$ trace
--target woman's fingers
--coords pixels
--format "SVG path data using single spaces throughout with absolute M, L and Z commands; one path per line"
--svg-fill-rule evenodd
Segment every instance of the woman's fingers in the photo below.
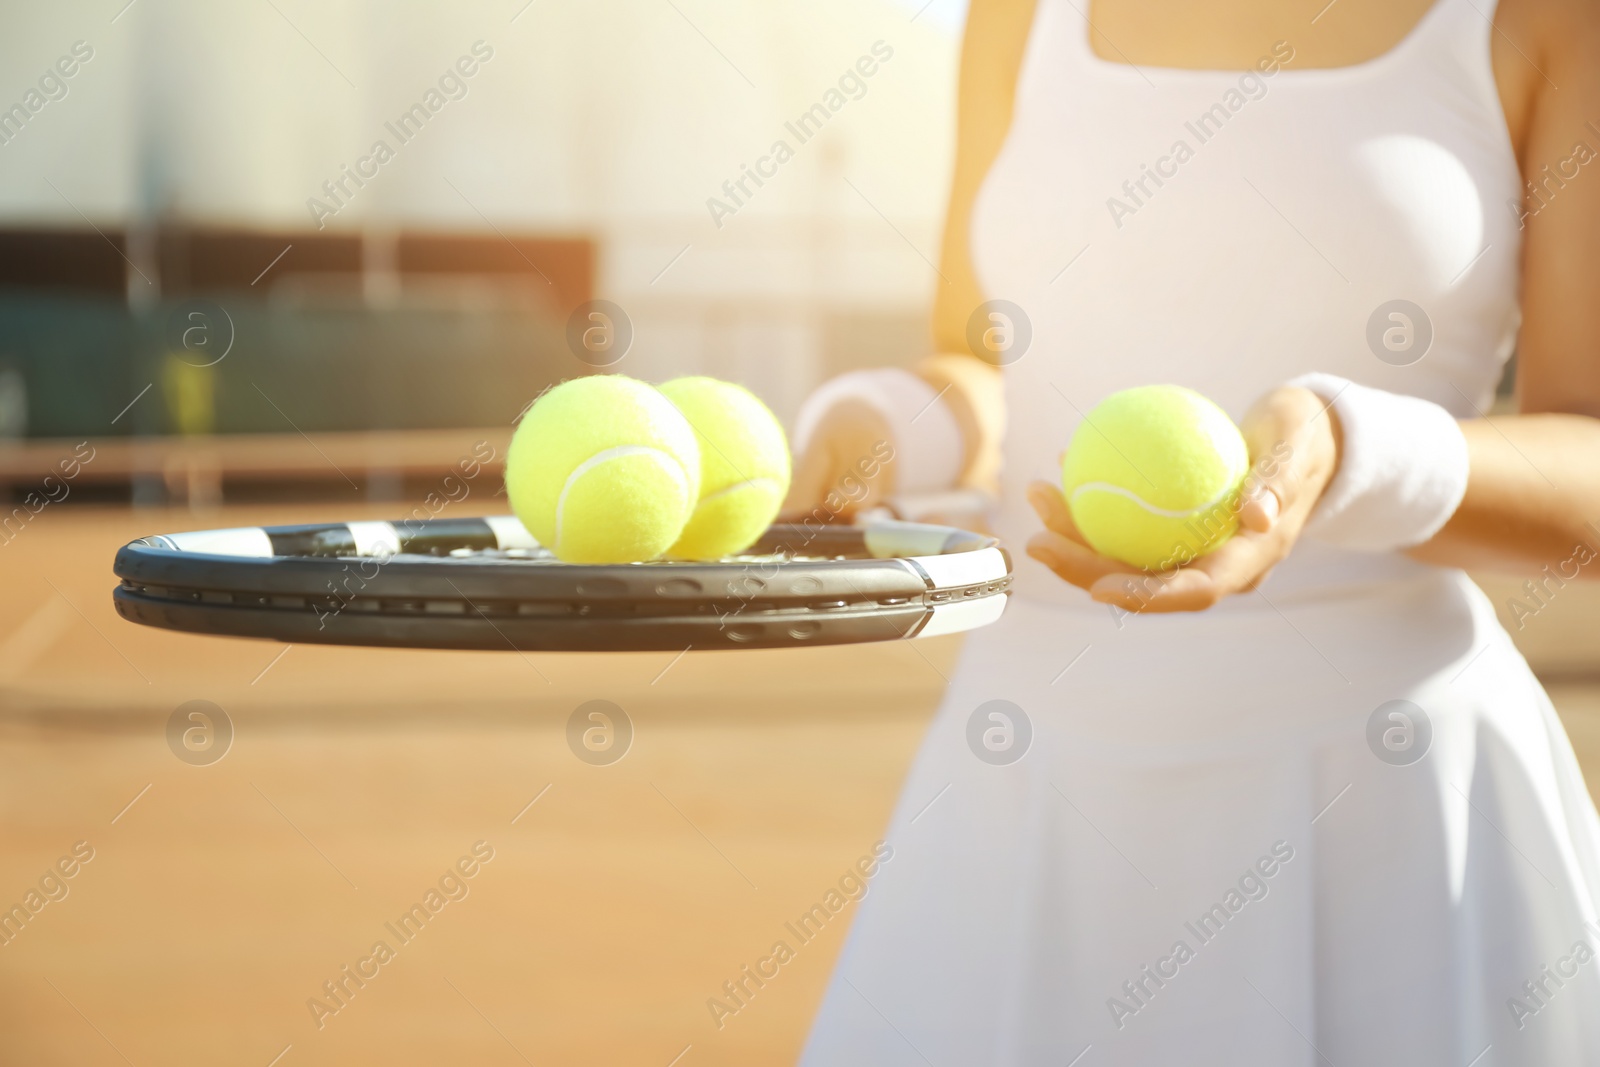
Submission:
M 821 512 L 830 520 L 835 517 L 846 519 L 881 502 L 893 492 L 895 480 L 894 463 L 882 460 L 883 449 L 891 434 L 885 418 L 871 406 L 860 401 L 846 400 L 834 405 L 822 417 L 811 436 L 811 444 L 798 456 L 791 478 L 791 486 L 779 515 L 790 522 Z
M 1238 518 L 1242 528 L 1260 533 L 1268 532 L 1279 520 L 1293 494 L 1290 470 L 1294 452 L 1293 438 L 1297 435 L 1298 427 L 1285 405 L 1275 399 L 1276 392 L 1264 397 L 1247 413 L 1241 424 L 1241 432 L 1247 444 L 1252 465 L 1243 487 Z
M 1310 512 L 1331 474 L 1335 462 L 1332 417 L 1328 406 L 1315 394 L 1300 388 L 1279 388 L 1267 394 L 1250 409 L 1240 425 L 1254 465 L 1245 485 L 1238 519 L 1245 529 L 1265 533 L 1291 513 L 1301 522 Z
M 822 501 L 831 487 L 835 474 L 831 451 L 824 442 L 819 441 L 805 451 L 794 466 L 789 491 L 780 511 L 780 521 L 793 521 L 804 516 Z
M 1043 481 L 1034 481 L 1028 485 L 1027 496 L 1030 504 L 1048 529 L 1082 545 L 1087 544 L 1072 519 L 1067 502 L 1059 487 Z
M 1253 464 L 1240 493 L 1238 532 L 1214 551 L 1172 571 L 1161 573 L 1137 572 L 1102 566 L 1098 575 L 1088 560 L 1068 552 L 1060 542 L 1068 541 L 1050 517 L 1054 506 L 1041 494 L 1033 504 L 1057 536 L 1057 543 L 1030 545 L 1030 554 L 1047 560 L 1062 578 L 1087 588 L 1094 599 L 1133 612 L 1203 611 L 1229 596 L 1255 589 L 1288 553 L 1337 467 L 1340 438 L 1337 420 L 1318 396 L 1302 388 L 1274 389 L 1254 405 L 1239 425 Z
M 1282 514 L 1282 499 L 1272 483 L 1251 474 L 1244 483 L 1238 520 L 1242 527 L 1253 532 L 1264 533 L 1271 530 Z
M 1168 572 L 1106 575 L 1095 581 L 1089 588 L 1090 596 L 1098 602 L 1110 604 L 1130 613 L 1153 612 L 1197 611 L 1212 606 L 1222 595 L 1210 575 L 1189 566 Z
M 1088 589 L 1096 601 L 1114 604 L 1128 611 L 1164 612 L 1204 610 L 1226 597 L 1251 590 L 1265 577 L 1278 560 L 1275 535 L 1241 531 L 1214 551 L 1174 571 L 1159 573 L 1141 572 L 1135 576 L 1113 575 L 1100 578 Z
M 1044 530 L 1030 538 L 1026 547 L 1028 555 L 1051 569 L 1058 577 L 1086 590 L 1108 574 L 1134 575 L 1142 573 L 1124 564 L 1100 555 L 1082 544 L 1052 530 Z
M 1058 486 L 1042 481 L 1031 482 L 1027 492 L 1028 500 L 1047 528 L 1032 537 L 1027 544 L 1028 555 L 1044 564 L 1065 581 L 1086 589 L 1102 578 L 1115 574 L 1130 575 L 1139 573 L 1136 569 L 1099 554 L 1088 546 L 1072 519 L 1066 500 Z

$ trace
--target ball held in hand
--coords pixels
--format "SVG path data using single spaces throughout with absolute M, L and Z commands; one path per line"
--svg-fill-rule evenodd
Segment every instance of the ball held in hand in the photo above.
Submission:
M 1075 526 L 1096 552 L 1148 570 L 1169 570 L 1215 549 L 1236 532 L 1240 488 L 1249 469 L 1248 448 L 1237 427 L 1222 409 L 1199 393 L 1173 384 L 1132 388 L 1110 395 L 1090 412 L 1076 430 L 1063 461 L 1062 485 Z
M 790 485 L 791 459 L 783 428 L 765 404 L 742 386 L 706 377 L 684 377 L 663 384 L 659 391 L 677 406 L 697 433 L 701 463 L 699 498 L 677 542 L 667 552 L 673 557 L 710 561 L 745 550 L 759 537 L 776 516 Z
M 597 375 L 566 381 L 543 394 L 524 415 L 513 436 L 506 459 L 506 488 L 513 511 L 533 536 L 564 562 L 593 564 L 645 561 L 661 556 L 678 539 L 700 496 L 701 457 L 694 430 L 672 402 L 650 385 L 621 375 Z

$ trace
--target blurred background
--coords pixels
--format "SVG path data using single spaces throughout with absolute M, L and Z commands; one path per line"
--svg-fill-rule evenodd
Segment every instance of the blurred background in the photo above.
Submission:
M 745 379 L 787 417 L 817 379 L 864 360 L 909 358 L 926 349 L 925 319 L 952 140 L 953 76 L 960 10 L 948 0 L 768 4 L 753 13 L 727 3 L 630 0 L 439 5 L 257 3 L 232 5 L 140 0 L 101 19 L 83 12 L 19 11 L 0 52 L 17 99 L 74 46 L 89 55 L 38 112 L 0 121 L 0 181 L 4 434 L 33 437 L 287 431 L 367 431 L 503 425 L 541 386 L 585 369 L 564 344 L 565 321 L 585 301 L 602 297 L 624 308 L 636 334 L 628 369 L 643 377 L 697 370 Z M 170 355 L 189 327 L 188 364 L 219 356 L 230 322 L 235 346 L 208 377 L 172 371 Z M 838 95 L 839 79 L 876 45 L 889 59 Z M 770 178 L 744 178 L 780 139 L 793 151 Z M 831 90 L 844 105 L 796 125 Z M 156 393 L 116 418 L 150 380 Z M 259 393 L 288 402 L 279 413 Z
M 135 536 L 192 528 L 506 511 L 496 462 L 459 492 L 442 488 L 463 457 L 503 453 L 513 418 L 547 385 L 603 366 L 651 380 L 707 372 L 754 388 L 788 424 L 810 388 L 838 371 L 924 355 L 950 154 L 962 0 L 489 0 L 452 4 L 290 1 L 100 0 L 8 10 L 0 67 L 0 546 L 0 909 L 24 903 L 32 917 L 0 928 L 0 1063 L 550 1063 L 739 1064 L 792 1062 L 848 924 L 849 910 L 731 1018 L 708 1007 L 875 843 L 957 652 L 959 637 L 887 646 L 730 654 L 514 655 L 323 648 L 188 636 L 128 626 L 110 608 L 112 553 Z M 1522 580 L 1481 579 L 1561 709 L 1592 781 L 1600 780 L 1595 591 L 1568 585 L 1532 617 L 1512 617 Z M 359 988 L 341 976 L 478 841 L 493 851 L 468 888 Z M 563 738 L 568 715 L 588 699 L 614 700 L 634 719 L 633 749 L 605 768 L 576 761 Z M 187 764 L 167 745 L 167 721 L 189 700 L 211 701 L 229 724 L 223 759 Z M 92 852 L 56 896 L 27 898 L 80 841 Z

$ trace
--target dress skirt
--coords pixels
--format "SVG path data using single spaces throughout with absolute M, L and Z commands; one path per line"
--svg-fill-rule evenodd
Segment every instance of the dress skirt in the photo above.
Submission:
M 1412 577 L 1303 597 L 1247 595 L 1205 614 L 1130 616 L 1099 606 L 1066 607 L 1015 597 L 1000 622 L 968 637 L 946 697 L 927 733 L 886 835 L 892 854 L 873 877 L 810 1036 L 803 1062 L 816 1067 L 1207 1065 L 1282 1067 L 1576 1067 L 1600 1064 L 1600 823 L 1555 710 L 1478 589 L 1459 571 L 1420 568 Z

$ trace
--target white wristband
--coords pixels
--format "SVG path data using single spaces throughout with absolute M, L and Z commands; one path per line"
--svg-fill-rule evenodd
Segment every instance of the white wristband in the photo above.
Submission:
M 1419 544 L 1431 538 L 1455 512 L 1465 494 L 1469 470 L 1468 446 L 1456 420 L 1444 407 L 1420 398 L 1367 387 L 1329 374 L 1315 373 L 1296 378 L 1286 384 L 1305 388 L 1328 402 L 1338 417 L 1342 432 L 1342 451 L 1339 469 L 1325 490 L 1305 530 L 1305 536 L 1339 547 L 1370 551 L 1389 551 Z
M 965 449 L 958 422 L 933 386 L 911 372 L 896 368 L 879 368 L 845 373 L 822 384 L 805 400 L 797 417 L 794 436 L 796 453 L 804 453 L 824 415 L 838 403 L 852 399 L 870 406 L 888 423 L 894 452 L 895 492 L 901 494 L 953 488 L 961 472 Z

